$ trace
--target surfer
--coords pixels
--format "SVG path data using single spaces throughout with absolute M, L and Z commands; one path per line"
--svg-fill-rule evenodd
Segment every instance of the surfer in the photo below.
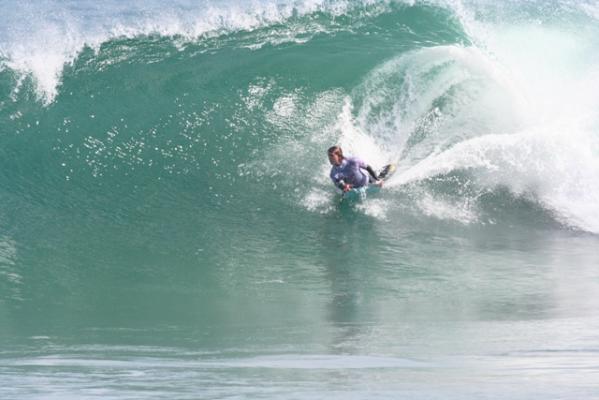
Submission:
M 330 173 L 330 177 L 336 186 L 344 192 L 346 192 L 354 188 L 359 188 L 367 185 L 371 183 L 378 186 L 382 186 L 383 182 L 377 175 L 375 171 L 361 159 L 357 157 L 345 157 L 340 146 L 332 146 L 327 150 L 329 162 L 332 166 Z M 364 171 L 365 169 L 368 173 L 368 176 Z

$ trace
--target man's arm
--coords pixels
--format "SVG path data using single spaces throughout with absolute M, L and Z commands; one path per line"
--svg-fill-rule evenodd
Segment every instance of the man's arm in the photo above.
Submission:
M 340 189 L 345 192 L 346 191 L 350 189 L 351 189 L 351 185 L 347 184 L 343 179 L 340 179 L 336 184 L 336 186 Z
M 374 181 L 378 181 L 379 179 L 376 172 L 373 169 L 370 165 L 366 164 L 362 159 L 358 158 L 354 158 L 354 159 L 356 163 L 357 161 L 359 168 L 367 170 L 367 171 L 374 180 Z
M 377 186 L 382 187 L 384 182 L 383 180 L 379 178 L 375 171 L 373 170 L 371 166 L 367 165 L 366 166 L 365 168 L 374 180 L 372 183 L 373 184 Z
M 332 172 L 331 171 L 330 177 L 335 185 L 337 187 L 344 192 L 345 192 L 351 189 L 351 185 L 350 185 L 344 181 L 344 179 L 339 177 L 339 175 L 337 175 Z
M 371 176 L 375 181 L 378 181 L 379 179 L 376 173 L 372 168 L 370 165 L 366 165 L 366 168 L 365 168 Z

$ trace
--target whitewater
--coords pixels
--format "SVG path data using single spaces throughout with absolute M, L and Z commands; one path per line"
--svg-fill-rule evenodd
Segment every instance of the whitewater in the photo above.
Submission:
M 599 251 L 599 6 L 593 1 L 473 1 L 315 0 L 44 1 L 26 2 L 3 0 L 0 28 L 0 397 L 10 399 L 65 398 L 456 398 L 597 398 Z M 399 169 L 380 192 L 356 202 L 341 201 L 328 177 L 327 147 L 336 144 L 377 168 L 394 162 Z

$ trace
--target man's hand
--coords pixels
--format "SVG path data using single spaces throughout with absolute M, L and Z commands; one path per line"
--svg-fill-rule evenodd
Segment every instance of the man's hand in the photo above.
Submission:
M 343 188 L 343 192 L 347 192 L 352 189 L 352 186 L 353 185 L 345 183 L 347 184 L 344 184 Z

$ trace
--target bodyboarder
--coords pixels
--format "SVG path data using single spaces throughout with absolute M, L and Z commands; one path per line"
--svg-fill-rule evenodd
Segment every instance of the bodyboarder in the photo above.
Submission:
M 360 188 L 371 183 L 380 187 L 384 182 L 371 167 L 358 157 L 345 157 L 340 146 L 331 146 L 327 152 L 329 161 L 332 166 L 330 173 L 330 177 L 336 187 L 345 192 L 355 188 Z

